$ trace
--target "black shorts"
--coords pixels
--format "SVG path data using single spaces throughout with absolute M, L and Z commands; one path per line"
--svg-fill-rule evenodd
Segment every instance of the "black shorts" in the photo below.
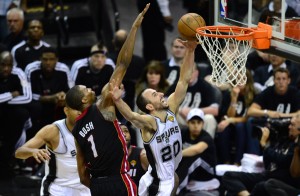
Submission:
M 122 196 L 136 196 L 137 194 L 137 188 L 134 182 L 130 177 L 128 174 L 123 174 L 121 175 L 110 176 L 104 177 L 92 177 L 91 180 L 90 188 L 92 196 L 100 196 L 98 195 L 105 196 L 117 196 L 115 195 Z

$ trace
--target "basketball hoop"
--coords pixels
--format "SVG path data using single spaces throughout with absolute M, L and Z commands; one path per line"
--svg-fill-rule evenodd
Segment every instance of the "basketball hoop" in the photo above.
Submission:
M 235 86 L 242 85 L 246 84 L 247 79 L 246 74 L 246 69 L 245 65 L 246 63 L 247 57 L 252 47 L 259 49 L 268 49 L 270 46 L 270 40 L 272 31 L 272 27 L 263 23 L 259 23 L 257 28 L 248 28 L 233 26 L 206 26 L 197 28 L 196 36 L 201 45 L 203 49 L 206 53 L 210 61 L 212 68 L 212 75 L 210 79 L 216 86 L 220 86 L 228 84 Z

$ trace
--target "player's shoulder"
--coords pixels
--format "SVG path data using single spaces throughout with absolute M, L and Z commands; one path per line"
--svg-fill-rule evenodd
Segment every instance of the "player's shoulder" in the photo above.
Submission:
M 49 124 L 45 126 L 44 127 L 45 131 L 50 131 L 51 132 L 52 131 L 59 130 L 59 128 L 56 124 L 52 123 L 53 124 Z
M 39 135 L 46 140 L 51 140 L 56 136 L 57 136 L 58 133 L 59 135 L 59 127 L 54 124 L 50 124 L 45 126 L 38 132 L 38 136 Z

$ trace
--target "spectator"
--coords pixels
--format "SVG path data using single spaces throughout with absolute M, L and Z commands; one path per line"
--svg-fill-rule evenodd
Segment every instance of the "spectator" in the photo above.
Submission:
M 281 18 L 281 14 L 285 14 L 286 19 L 287 18 L 294 17 L 298 16 L 294 9 L 290 7 L 287 5 L 285 0 L 284 1 L 285 7 L 284 5 L 284 9 L 282 12 L 282 0 L 272 0 L 271 2 L 270 0 L 268 7 L 264 10 L 262 12 L 259 21 L 265 23 L 271 24 L 272 20 L 269 20 L 270 18 L 277 17 Z
M 265 188 L 267 194 L 264 195 L 270 195 L 270 196 L 274 195 L 289 196 L 296 196 L 300 194 L 300 190 L 298 187 L 298 189 L 294 187 L 279 180 L 274 179 L 270 179 L 264 183 L 264 190 Z M 299 137 L 298 135 L 298 142 L 297 140 L 298 145 L 294 148 L 294 152 L 293 157 L 290 168 L 290 175 L 294 178 L 299 178 L 300 176 L 300 172 L 299 168 L 300 164 Z M 291 129 L 296 132 L 299 132 L 300 122 L 300 114 L 298 113 L 297 115 L 293 117 L 291 121 L 290 128 Z
M 293 8 L 295 12 L 296 12 L 299 17 L 300 15 L 300 1 L 298 0 L 286 0 L 287 5 L 292 8 Z
M 137 95 L 142 91 L 147 88 L 151 88 L 159 92 L 165 93 L 167 90 L 169 86 L 169 85 L 165 77 L 165 71 L 163 66 L 160 61 L 155 61 L 153 60 L 152 62 L 151 60 L 145 68 L 139 80 L 136 85 L 136 95 Z
M 1 28 L 0 35 L 0 42 L 5 38 L 3 37 L 7 36 L 8 32 L 6 21 L 6 12 L 10 9 L 16 7 L 18 7 L 20 4 L 21 3 L 17 0 L 2 0 L 0 6 L 0 30 Z
M 195 64 L 195 69 L 193 70 L 193 74 L 188 86 L 187 93 L 183 102 L 181 103 L 178 114 L 177 119 L 180 124 L 181 128 L 187 127 L 185 120 L 189 111 L 194 108 L 198 108 L 202 109 L 205 115 L 204 118 L 204 125 L 203 129 L 205 130 L 214 138 L 215 133 L 217 126 L 217 122 L 215 118 L 218 116 L 220 102 L 220 98 L 221 94 L 219 90 L 203 79 L 203 78 L 199 77 L 199 69 Z M 166 97 L 172 92 L 173 92 L 176 86 L 172 84 L 166 93 Z
M 90 57 L 82 59 L 75 61 L 71 68 L 71 79 L 75 85 L 80 85 L 78 84 L 84 85 L 88 88 L 91 88 L 96 93 L 96 97 L 100 95 L 103 87 L 109 80 L 110 77 L 113 72 L 115 65 L 112 60 L 107 58 L 107 49 L 101 42 L 92 46 L 90 53 Z
M 171 58 L 168 59 L 162 62 L 162 63 L 164 66 L 165 67 L 167 80 L 170 86 L 177 82 L 179 78 L 180 67 L 183 62 L 183 60 L 186 50 L 185 46 L 178 41 L 178 37 L 174 39 L 173 40 L 171 44 Z
M 126 142 L 128 153 L 128 161 L 130 165 L 130 168 L 129 173 L 131 177 L 134 181 L 138 188 L 140 178 L 144 175 L 147 170 L 149 163 L 147 158 L 145 149 L 131 145 L 131 136 L 129 130 L 125 124 L 120 123 L 120 126 L 124 135 Z
M 157 0 L 153 1 L 149 0 L 137 0 L 137 6 L 139 11 L 142 11 L 147 3 L 151 3 L 151 7 L 148 12 L 149 16 L 145 18 L 142 24 L 142 29 L 143 51 L 143 57 L 147 63 L 152 60 L 162 61 L 167 59 L 167 51 L 165 45 L 165 28 L 168 27 L 172 31 L 172 18 L 171 13 L 169 7 L 169 0 Z
M 141 57 L 137 55 L 133 54 L 131 62 L 124 77 L 123 83 L 125 91 L 125 95 L 124 100 L 130 107 L 132 109 L 134 109 L 135 91 L 135 86 L 138 80 L 142 73 L 142 72 L 146 65 L 145 60 Z M 110 51 L 108 56 L 116 63 L 117 59 L 117 55 L 119 54 L 120 50 L 126 39 L 128 34 L 126 30 L 122 29 L 121 29 L 117 31 L 116 30 L 113 41 L 114 51 Z
M 258 24 L 262 11 L 266 8 L 267 4 L 266 5 L 267 1 L 263 0 L 253 0 L 252 3 L 252 18 L 251 20 L 252 24 Z M 248 24 L 248 13 L 244 16 L 243 21 L 243 23 Z
M 246 64 L 246 68 L 250 70 L 251 70 L 252 75 L 254 75 L 254 71 L 259 67 L 267 66 L 270 65 L 270 61 L 269 54 L 267 53 L 265 53 L 255 49 L 251 52 L 249 54 L 247 58 Z
M 52 123 L 56 120 L 64 118 L 63 108 L 65 105 L 65 94 L 69 89 L 68 81 L 69 69 L 65 64 L 58 62 L 58 56 L 56 50 L 50 47 L 48 48 L 44 48 L 41 53 L 40 61 L 36 61 L 28 65 L 25 70 L 28 79 L 31 83 L 32 87 L 33 100 L 29 107 L 33 108 L 30 111 L 36 127 L 35 131 L 48 124 Z M 37 132 L 34 132 L 32 136 Z
M 7 17 L 6 15 L 8 27 L 10 31 L 10 32 L 4 39 L 2 43 L 3 43 L 6 45 L 7 49 L 11 51 L 12 48 L 19 43 L 24 40 L 25 40 L 25 33 L 23 28 L 24 26 L 24 11 L 19 8 L 11 8 L 7 13 Z
M 282 181 L 272 178 L 263 183 L 263 187 L 267 193 L 263 195 L 271 196 L 275 195 L 286 196 L 298 196 L 300 193 L 300 189 L 296 189 L 296 188 L 290 185 L 285 183 Z M 298 166 L 299 168 L 299 165 Z
M 176 192 L 182 195 L 187 192 L 195 192 L 200 195 L 213 194 L 214 190 L 218 188 L 220 184 L 218 180 L 215 177 L 215 168 L 217 161 L 216 153 L 216 149 L 212 138 L 203 128 L 203 124 L 204 114 L 202 110 L 197 108 L 193 108 L 188 114 L 187 117 L 188 130 L 184 131 L 182 136 L 183 148 L 182 154 L 183 158 L 178 167 L 176 171 L 178 175 L 179 179 L 179 186 Z
M 280 67 L 288 69 L 290 74 L 290 85 L 296 86 L 296 82 L 297 78 L 299 75 L 299 69 L 296 65 L 292 63 L 288 63 L 285 58 L 275 55 L 271 54 L 269 55 L 270 65 L 268 66 L 263 66 L 259 67 L 255 70 L 254 75 L 255 89 L 259 92 L 263 91 L 265 89 L 270 86 L 274 85 L 273 72 L 276 68 Z
M 249 108 L 247 112 L 247 117 L 255 117 L 253 118 L 249 118 L 247 122 L 247 135 L 248 141 L 247 149 L 248 153 L 260 154 L 259 145 L 257 140 L 251 138 L 252 132 L 253 121 L 255 118 L 266 117 L 273 118 L 286 117 L 290 117 L 296 113 L 300 108 L 300 103 L 296 88 L 289 86 L 291 80 L 289 75 L 289 71 L 284 68 L 276 68 L 273 73 L 274 81 L 274 86 L 269 87 L 259 94 L 254 100 L 254 101 Z
M 246 124 L 247 118 L 246 113 L 248 109 L 252 103 L 256 95 L 255 90 L 254 92 L 253 77 L 248 69 L 246 73 L 247 79 L 246 85 L 234 87 L 232 89 L 227 91 L 223 93 L 222 108 L 226 109 L 226 114 L 223 119 L 218 125 L 218 132 L 216 138 L 216 143 L 221 163 L 229 164 L 233 162 L 236 165 L 240 165 L 243 155 L 246 151 Z M 235 154 L 233 160 L 231 160 L 231 154 L 232 146 L 234 146 Z
M 37 20 L 31 20 L 30 22 L 29 20 L 27 31 L 26 30 L 27 36 L 27 40 L 21 42 L 13 47 L 11 51 L 13 56 L 14 62 L 13 62 L 15 67 L 16 66 L 24 70 L 27 65 L 37 60 L 41 57 L 42 50 L 46 47 L 50 47 L 51 46 L 47 43 L 41 40 L 44 35 L 43 25 L 41 21 Z
M 295 118 L 299 118 L 299 114 L 297 117 L 293 117 L 292 123 L 289 127 L 289 130 L 280 130 L 281 132 L 285 131 L 285 137 L 281 137 L 277 140 L 270 140 L 270 130 L 267 128 L 261 128 L 262 136 L 260 142 L 263 149 L 264 147 L 263 160 L 266 171 L 259 173 L 233 172 L 226 172 L 223 177 L 223 184 L 229 195 L 251 195 L 264 195 L 265 190 L 261 187 L 264 183 L 266 181 L 272 178 L 276 179 L 295 187 L 299 189 L 300 187 L 299 178 L 293 178 L 290 173 L 290 168 L 296 143 L 300 134 L 296 127 L 292 126 Z
M 13 67 L 13 62 L 11 54 L 7 51 L 3 51 L 5 52 L 0 53 L 0 122 L 1 126 L 0 139 L 1 144 L 0 149 L 0 165 L 1 181 L 3 177 L 6 180 L 12 177 L 13 154 L 16 147 L 20 144 L 22 145 L 26 138 L 26 130 L 31 127 L 31 123 L 29 113 L 25 106 L 28 103 L 32 100 L 31 85 L 27 82 L 25 74 L 20 68 Z

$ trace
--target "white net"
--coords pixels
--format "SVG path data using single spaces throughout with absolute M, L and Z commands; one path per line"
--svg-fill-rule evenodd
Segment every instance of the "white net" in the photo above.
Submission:
M 251 49 L 252 43 L 252 39 L 248 40 L 237 40 L 235 35 L 240 35 L 245 34 L 243 30 L 237 33 L 231 30 L 225 34 L 233 37 L 220 38 L 202 35 L 196 34 L 197 38 L 203 49 L 206 53 L 210 61 L 212 68 L 212 74 L 210 78 L 211 82 L 218 86 L 230 84 L 231 86 L 235 86 L 242 85 L 246 84 L 247 79 L 246 74 L 246 63 L 247 57 Z M 224 33 L 220 32 L 218 29 L 214 30 L 205 29 L 203 32 L 210 35 L 224 35 Z

